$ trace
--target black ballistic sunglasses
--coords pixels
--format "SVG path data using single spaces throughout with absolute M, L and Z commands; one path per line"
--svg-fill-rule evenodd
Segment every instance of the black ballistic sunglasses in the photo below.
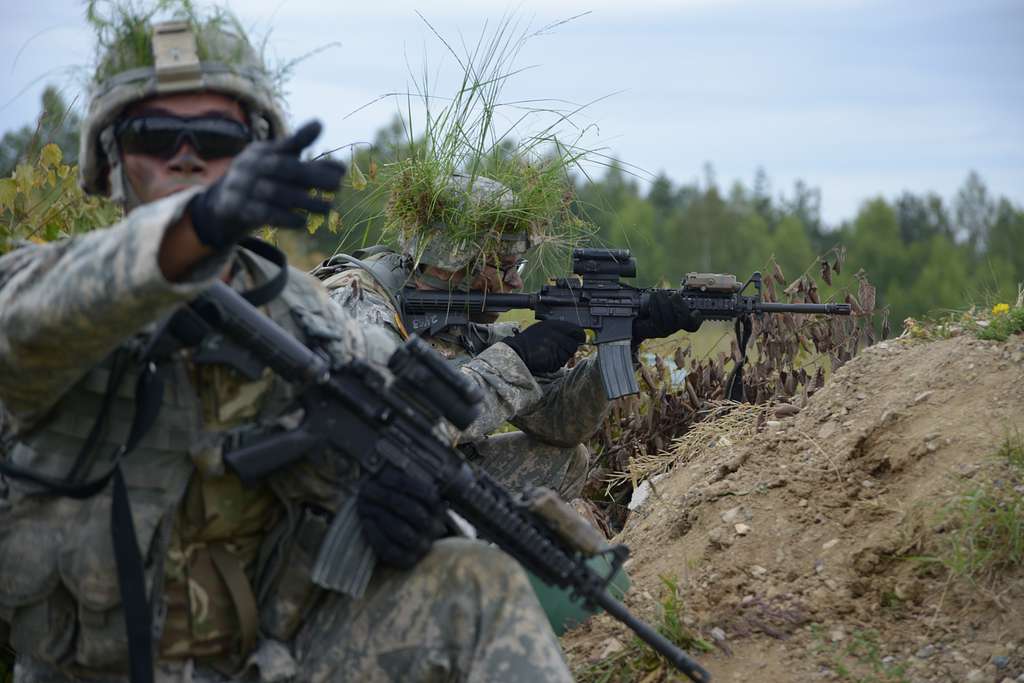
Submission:
M 169 160 L 180 148 L 186 140 L 201 158 L 209 160 L 233 156 L 241 152 L 252 140 L 251 130 L 242 123 L 226 118 L 206 116 L 185 118 L 167 115 L 149 115 L 124 119 L 116 124 L 115 133 L 121 149 L 124 153 L 140 154 Z

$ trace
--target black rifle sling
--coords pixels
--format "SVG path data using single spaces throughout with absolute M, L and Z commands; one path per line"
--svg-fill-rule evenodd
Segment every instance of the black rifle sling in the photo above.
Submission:
M 288 271 L 287 259 L 284 253 L 272 245 L 252 237 L 248 237 L 241 240 L 239 244 L 246 249 L 268 260 L 279 267 L 278 272 L 271 278 L 250 290 L 240 293 L 251 305 L 259 307 L 278 297 L 284 289 L 287 283 Z
M 130 680 L 134 683 L 151 683 L 154 679 L 152 611 L 146 592 L 144 567 L 131 513 L 131 507 L 120 463 L 138 444 L 155 423 L 160 411 L 164 390 L 164 362 L 168 357 L 168 348 L 152 340 L 139 362 L 144 366 L 137 380 L 135 411 L 127 439 L 112 455 L 112 466 L 101 475 L 86 482 L 75 482 L 105 432 L 113 399 L 122 384 L 129 363 L 115 355 L 104 397 L 95 421 L 67 477 L 60 479 L 40 474 L 0 459 L 0 473 L 12 479 L 31 483 L 42 488 L 42 493 L 77 499 L 89 498 L 99 493 L 112 481 L 111 530 L 120 592 L 124 612 L 129 655 Z M 260 306 L 276 298 L 287 284 L 287 264 L 285 255 L 270 244 L 249 237 L 240 242 L 243 247 L 269 260 L 280 267 L 274 277 L 242 294 L 253 305 Z M 158 327 L 157 336 L 165 336 L 168 327 L 166 323 Z
M 736 361 L 727 381 L 725 394 L 730 401 L 741 402 L 746 401 L 743 377 L 743 370 L 747 357 L 747 348 L 752 331 L 752 318 L 748 314 L 737 317 L 734 323 L 734 327 L 740 358 Z

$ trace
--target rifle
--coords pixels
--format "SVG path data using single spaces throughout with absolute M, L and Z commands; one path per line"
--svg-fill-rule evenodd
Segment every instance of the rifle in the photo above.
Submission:
M 647 315 L 650 293 L 657 291 L 678 292 L 692 310 L 707 320 L 743 320 L 745 335 L 737 328 L 743 361 L 750 328 L 750 316 L 777 313 L 850 315 L 850 304 L 807 304 L 766 302 L 762 300 L 762 276 L 756 271 L 742 286 L 732 274 L 688 273 L 677 290 L 640 289 L 619 281 L 623 277 L 636 277 L 636 260 L 627 249 L 574 249 L 572 263 L 574 276 L 557 278 L 534 293 L 509 293 L 455 292 L 419 290 L 407 285 L 398 294 L 403 324 L 412 333 L 435 334 L 449 326 L 467 324 L 474 314 L 504 312 L 515 309 L 532 309 L 537 320 L 562 320 L 593 330 L 606 396 L 611 399 L 639 392 L 632 361 L 632 329 L 634 319 Z M 752 296 L 742 294 L 752 284 L 756 293 Z M 735 367 L 734 378 L 738 376 L 742 362 Z
M 225 464 L 246 483 L 255 482 L 304 457 L 340 456 L 369 474 L 389 465 L 436 484 L 449 508 L 475 526 L 479 535 L 492 542 L 549 585 L 567 589 L 591 607 L 599 606 L 632 630 L 694 682 L 710 681 L 710 675 L 696 662 L 608 593 L 608 584 L 629 556 L 625 545 L 612 546 L 551 491 L 540 487 L 515 496 L 484 472 L 471 466 L 434 431 L 443 417 L 462 430 L 478 415 L 479 389 L 415 336 L 391 356 L 388 373 L 358 359 L 339 365 L 301 343 L 224 284 L 218 282 L 185 309 L 173 328 L 190 330 L 188 336 L 206 336 L 205 345 L 239 350 L 250 370 L 255 359 L 295 386 L 304 415 L 299 425 L 255 436 L 224 455 Z M 368 560 L 354 509 L 355 495 L 350 495 L 327 531 L 313 575 L 319 584 L 361 594 L 375 561 L 370 551 Z M 595 555 L 605 555 L 612 567 L 604 577 L 585 563 Z

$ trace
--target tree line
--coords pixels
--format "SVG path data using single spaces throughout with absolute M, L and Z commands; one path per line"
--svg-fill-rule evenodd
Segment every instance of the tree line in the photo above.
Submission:
M 838 245 L 846 249 L 845 268 L 834 279 L 834 291 L 821 291 L 821 297 L 836 296 L 861 269 L 877 289 L 877 307 L 888 307 L 896 332 L 902 319 L 1015 300 L 1024 275 L 1024 209 L 1007 198 L 993 196 L 977 173 L 970 171 L 954 198 L 905 192 L 891 199 L 881 196 L 865 200 L 855 215 L 836 226 L 825 225 L 820 215 L 821 191 L 799 180 L 789 192 L 774 193 L 767 173 L 759 169 L 751 185 L 736 181 L 726 188 L 717 181 L 712 167 L 706 164 L 701 181 L 678 184 L 662 174 L 647 182 L 613 160 L 597 175 L 575 175 L 574 210 L 593 224 L 595 245 L 630 248 L 638 260 L 638 286 L 676 283 L 689 271 L 731 272 L 743 277 L 777 263 L 789 281 L 818 266 L 817 257 Z M 342 219 L 340 231 L 318 230 L 313 237 L 316 252 L 327 254 L 377 243 L 387 198 L 371 190 L 377 169 L 399 157 L 408 142 L 400 121 L 395 120 L 380 129 L 372 144 L 333 153 L 353 167 L 336 199 Z M 79 116 L 55 88 L 47 88 L 42 99 L 42 112 L 35 124 L 5 133 L 0 143 L 0 177 L 10 176 L 18 162 L 34 156 L 47 141 L 57 143 L 68 161 L 77 158 Z M 537 286 L 545 274 L 534 273 L 527 285 Z

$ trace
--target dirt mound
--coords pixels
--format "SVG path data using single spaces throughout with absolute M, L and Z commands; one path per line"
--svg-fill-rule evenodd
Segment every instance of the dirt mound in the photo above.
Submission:
M 1024 430 L 1024 341 L 1019 336 L 1004 344 L 962 337 L 927 343 L 900 340 L 879 343 L 837 371 L 797 414 L 773 418 L 752 436 L 736 441 L 721 439 L 659 480 L 647 502 L 634 513 L 617 539 L 631 546 L 633 587 L 626 604 L 654 622 L 664 610 L 666 579 L 677 582 L 683 622 L 714 651 L 696 655 L 718 681 L 1024 681 L 1024 574 L 1019 563 L 984 574 L 957 574 L 939 560 L 954 532 L 948 507 L 971 491 L 991 488 L 1024 498 L 1024 482 L 998 453 L 1015 429 Z M 602 615 L 569 633 L 562 641 L 571 662 L 583 679 L 599 680 L 592 663 L 628 649 L 631 638 L 617 623 Z M 607 679 L 674 680 L 656 668 L 645 674 L 618 672 Z

